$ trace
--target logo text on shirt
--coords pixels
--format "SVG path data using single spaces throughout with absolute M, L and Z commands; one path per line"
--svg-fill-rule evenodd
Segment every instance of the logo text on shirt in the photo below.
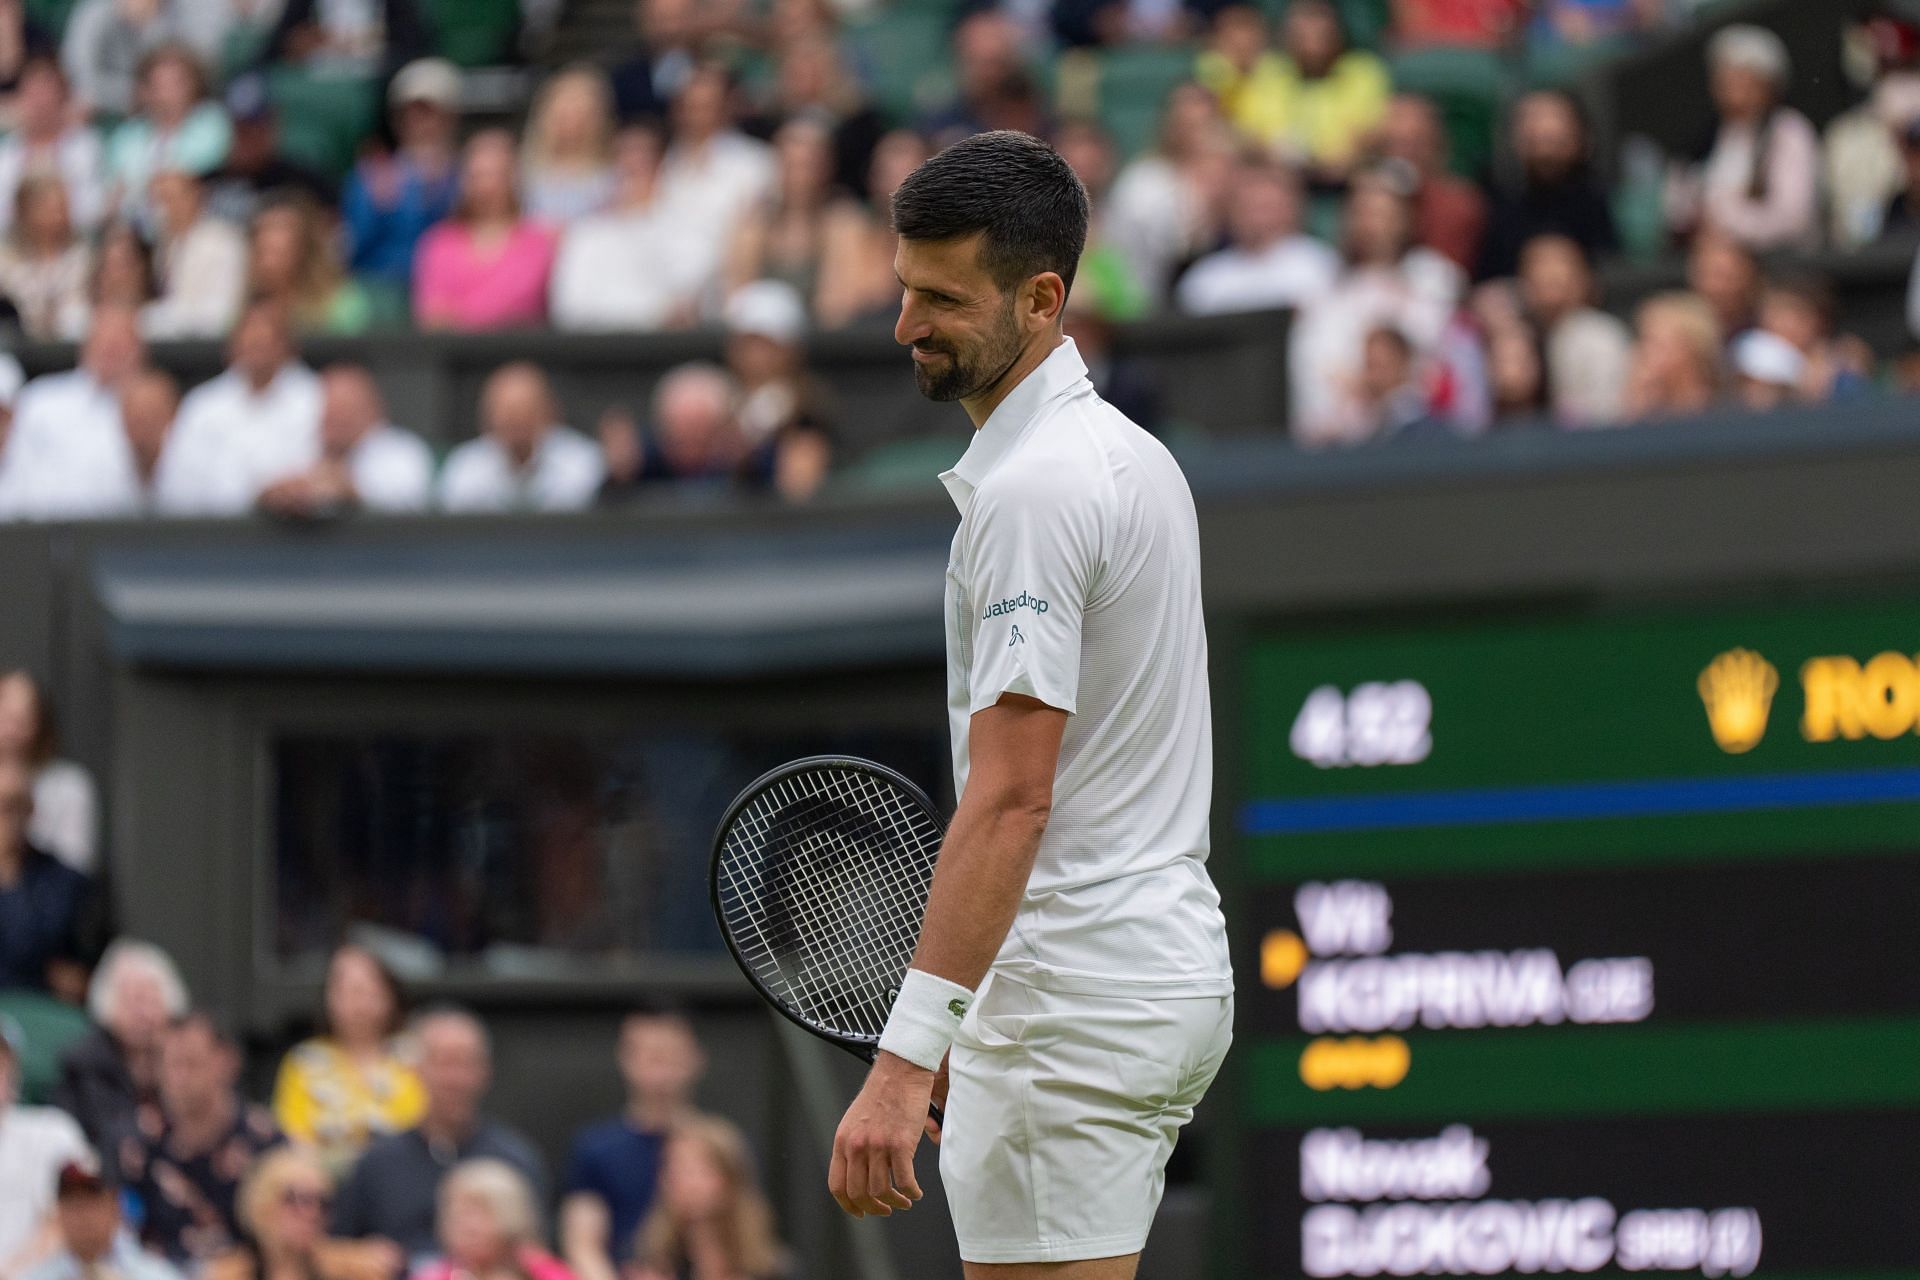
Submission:
M 985 620 L 1013 613 L 1021 609 L 1028 609 L 1037 615 L 1045 614 L 1049 608 L 1049 601 L 1024 591 L 1017 596 L 989 603 L 983 609 L 980 619 Z

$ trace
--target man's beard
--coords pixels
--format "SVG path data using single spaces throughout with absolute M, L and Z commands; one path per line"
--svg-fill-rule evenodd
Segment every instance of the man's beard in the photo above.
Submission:
M 946 359 L 931 363 L 914 361 L 915 380 L 920 394 L 934 402 L 950 402 L 969 398 L 993 386 L 1019 357 L 1021 347 L 1020 334 L 1013 320 L 1013 298 L 1009 297 L 1002 313 L 977 350 L 964 354 L 947 347 L 920 347 L 921 350 L 940 352 Z

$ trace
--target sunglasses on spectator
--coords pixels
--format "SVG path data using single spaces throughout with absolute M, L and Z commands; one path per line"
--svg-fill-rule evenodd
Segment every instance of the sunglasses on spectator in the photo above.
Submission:
M 296 1209 L 323 1210 L 330 1205 L 330 1196 L 319 1190 L 308 1188 L 288 1188 L 281 1193 L 280 1201 L 283 1206 Z

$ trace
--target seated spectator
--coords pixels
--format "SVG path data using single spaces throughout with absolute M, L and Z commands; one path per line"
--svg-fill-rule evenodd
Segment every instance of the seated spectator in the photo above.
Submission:
M 27 833 L 29 841 L 79 872 L 92 875 L 98 870 L 99 810 L 96 784 L 90 771 L 78 762 L 61 757 L 57 718 L 43 687 L 27 670 L 0 671 L 0 757 L 19 759 L 32 770 L 34 812 Z
M 80 1123 L 90 1144 L 101 1151 L 119 1151 L 119 1141 L 133 1131 L 141 1111 L 159 1108 L 159 1043 L 173 1020 L 186 1012 L 186 986 L 167 952 L 135 938 L 114 938 L 86 988 L 86 1008 L 95 1026 L 60 1055 L 60 1084 L 53 1101 Z
M 29 63 L 35 59 L 53 59 L 57 53 L 56 43 L 44 24 L 27 11 L 25 0 L 0 0 L 0 121 L 14 123 L 21 80 Z
M 1226 197 L 1233 166 L 1233 144 L 1214 96 L 1196 83 L 1176 87 L 1168 97 L 1157 147 L 1127 164 L 1116 179 L 1105 210 L 1104 225 L 1113 245 L 1126 257 L 1156 307 L 1164 303 L 1177 268 L 1217 246 L 1223 233 Z
M 1719 30 L 1707 48 L 1712 91 L 1719 120 L 1711 150 L 1700 165 L 1674 174 L 1667 192 L 1668 226 L 1681 236 L 1709 226 L 1754 251 L 1815 247 L 1819 238 L 1819 140 L 1809 120 L 1781 101 L 1791 67 L 1784 43 L 1770 31 L 1756 26 L 1736 25 Z
M 1110 242 L 1102 213 L 1115 176 L 1116 162 L 1111 138 L 1096 122 L 1081 120 L 1063 121 L 1052 141 L 1088 192 L 1091 215 L 1086 244 L 1075 273 L 1075 287 L 1089 294 L 1102 317 L 1110 321 L 1139 318 L 1149 305 L 1144 286 L 1133 274 L 1131 262 Z
M 350 1242 L 327 1239 L 325 1228 L 335 1182 L 316 1155 L 304 1146 L 279 1146 L 259 1156 L 239 1190 L 235 1214 L 242 1229 L 238 1245 L 212 1259 L 201 1271 L 202 1280 L 272 1280 L 276 1277 L 298 1276 L 311 1280 L 386 1280 L 403 1270 L 398 1248 L 374 1242 Z
M 162 370 L 147 369 L 132 377 L 122 390 L 119 402 L 123 429 L 132 460 L 131 486 L 120 514 L 130 517 L 158 514 L 158 481 L 160 465 L 178 413 L 181 395 L 176 381 Z
M 66 78 L 57 62 L 43 55 L 30 58 L 21 69 L 14 127 L 0 142 L 0 235 L 10 229 L 17 206 L 16 193 L 24 181 L 35 176 L 53 176 L 65 186 L 72 221 L 83 235 L 99 226 L 105 207 L 102 147 L 97 131 L 76 121 Z
M 1722 333 L 1730 339 L 1756 324 L 1763 281 L 1759 266 L 1753 254 L 1733 238 L 1709 229 L 1696 237 L 1689 251 L 1687 270 L 1687 287 L 1708 304 Z
M 1203 257 L 1182 276 L 1174 292 L 1180 309 L 1193 315 L 1299 307 L 1331 287 L 1342 269 L 1338 253 L 1303 232 L 1303 196 L 1298 176 L 1278 164 L 1259 161 L 1240 164 L 1235 174 L 1227 208 L 1230 246 Z
M 1509 323 L 1488 329 L 1484 339 L 1490 415 L 1495 423 L 1545 418 L 1551 411 L 1555 392 L 1539 332 L 1525 315 L 1519 314 Z
M 482 1114 L 480 1107 L 491 1080 L 490 1046 L 486 1031 L 470 1013 L 442 1008 L 422 1016 L 415 1024 L 420 1056 L 417 1068 L 427 1096 L 420 1126 L 375 1140 L 352 1170 L 335 1203 L 332 1221 L 334 1235 L 356 1239 L 378 1237 L 396 1243 L 408 1259 L 419 1260 L 437 1252 L 436 1213 L 441 1183 L 452 1163 L 484 1158 L 499 1159 L 522 1173 L 542 1195 L 546 1177 L 538 1154 L 525 1138 Z
M 174 1268 L 140 1249 L 124 1225 L 120 1194 L 110 1175 L 99 1169 L 90 1152 L 85 1160 L 70 1160 L 59 1169 L 54 1186 L 57 1245 L 53 1254 L 26 1272 L 21 1280 L 85 1280 L 109 1276 L 127 1280 L 182 1280 Z
M 1854 250 L 1883 236 L 1920 227 L 1920 127 L 1920 73 L 1895 61 L 1883 61 L 1867 102 L 1831 120 L 1823 133 L 1822 182 L 1829 196 L 1828 237 L 1835 248 Z
M 817 296 L 828 228 L 838 202 L 833 195 L 831 136 L 822 122 L 803 116 L 785 123 L 773 137 L 777 170 L 776 186 L 768 199 L 748 211 L 739 222 L 729 250 L 722 280 L 728 293 L 766 277 L 786 282 L 810 301 Z
M 269 93 L 264 74 L 241 75 L 228 86 L 223 100 L 231 122 L 231 142 L 225 162 L 206 176 L 208 211 L 237 226 L 249 226 L 264 202 L 273 196 L 299 193 L 321 208 L 331 209 L 339 202 L 335 183 L 306 165 L 280 154 L 279 115 Z
M 514 1165 L 497 1158 L 467 1159 L 448 1173 L 440 1188 L 437 1224 L 444 1257 L 415 1272 L 414 1280 L 494 1280 L 501 1277 L 518 1277 L 524 1280 L 574 1280 L 572 1271 L 540 1247 L 540 1215 L 528 1177 Z
M 1789 342 L 1805 363 L 1797 391 L 1800 399 L 1808 403 L 1824 403 L 1857 397 L 1870 391 L 1873 354 L 1858 337 L 1834 335 L 1836 304 L 1831 286 L 1822 278 L 1802 273 L 1783 277 L 1767 285 L 1761 299 L 1757 329 Z
M 1389 324 L 1371 330 L 1364 339 L 1357 394 L 1365 424 L 1364 433 L 1370 439 L 1421 438 L 1442 435 L 1448 428 L 1431 410 L 1421 378 L 1415 350 L 1404 334 Z
M 162 511 L 174 515 L 237 515 L 250 510 L 263 488 L 274 479 L 310 466 L 317 452 L 321 394 L 318 376 L 296 356 L 286 310 L 270 301 L 251 302 L 231 334 L 228 369 L 186 394 L 160 466 L 157 493 Z
M 545 321 L 547 291 L 557 243 L 553 230 L 524 217 L 517 185 L 515 152 L 511 136 L 502 130 L 485 130 L 469 140 L 463 153 L 459 199 L 448 219 L 433 227 L 420 241 L 414 269 L 413 312 L 421 328 L 472 331 L 537 325 Z
M 729 298 L 724 317 L 727 329 L 727 362 L 742 391 L 739 418 L 745 452 L 740 479 L 751 487 L 768 487 L 788 502 L 804 502 L 814 497 L 825 480 L 832 461 L 831 411 L 826 390 L 806 372 L 804 351 L 805 313 L 798 294 L 781 281 L 760 281 L 742 288 Z
M 225 336 L 233 326 L 244 299 L 247 279 L 247 246 L 242 231 L 206 211 L 202 181 L 191 173 L 169 169 L 155 174 L 149 187 L 156 228 L 155 261 L 159 282 L 159 296 L 142 310 L 142 329 L 149 338 L 160 340 L 207 339 Z
M 93 259 L 84 303 L 62 319 L 62 338 L 81 342 L 90 329 L 93 315 L 101 309 L 124 310 L 136 316 L 158 295 L 150 245 L 128 222 L 115 219 L 103 229 Z
M 591 504 L 606 472 L 599 449 L 586 436 L 558 421 L 559 411 L 545 375 L 531 362 L 514 362 L 495 371 L 484 386 L 481 403 L 483 436 L 457 447 L 447 459 L 439 483 L 439 506 L 449 512 L 560 511 L 583 509 Z
M 1537 48 L 1584 48 L 1624 39 L 1639 34 L 1655 24 L 1659 17 L 1659 5 L 1649 5 L 1646 0 L 1537 0 L 1529 35 L 1530 43 Z
M 207 100 L 207 80 L 201 64 L 186 47 L 169 43 L 149 52 L 141 59 L 138 79 L 139 111 L 119 124 L 109 136 L 106 161 L 110 204 L 124 215 L 138 219 L 145 216 L 150 181 L 157 173 L 173 170 L 201 176 L 218 168 L 226 158 L 231 138 L 230 124 L 222 106 Z
M 270 197 L 260 208 L 251 226 L 247 258 L 246 292 L 250 298 L 271 300 L 284 308 L 302 335 L 349 336 L 363 332 L 372 321 L 371 302 L 364 288 L 344 275 L 329 217 L 304 194 L 288 190 Z
M 757 1184 L 746 1140 L 733 1125 L 717 1117 L 700 1116 L 683 1119 L 675 1128 L 667 1144 L 656 1202 L 641 1227 L 635 1280 L 668 1280 L 690 1274 L 717 1274 L 748 1280 L 778 1280 L 791 1274 L 789 1258 L 776 1233 L 773 1214 Z M 696 1267 L 694 1259 L 710 1250 L 719 1256 Z
M 1807 372 L 1807 361 L 1798 349 L 1784 338 L 1764 330 L 1754 329 L 1736 336 L 1729 349 L 1729 363 L 1733 378 L 1733 398 L 1743 408 L 1758 412 L 1767 412 L 1797 401 Z
M 157 1107 L 138 1112 L 134 1130 L 118 1140 L 114 1164 L 140 1214 L 142 1244 L 178 1264 L 198 1268 L 235 1247 L 240 1229 L 235 1210 L 239 1187 L 259 1155 L 284 1141 L 266 1110 L 244 1100 L 236 1090 L 242 1064 L 241 1052 L 229 1034 L 206 1011 L 190 1011 L 174 1020 L 160 1040 Z
M 1286 59 L 1272 47 L 1266 14 L 1254 4 L 1231 4 L 1219 11 L 1210 27 L 1206 48 L 1197 56 L 1193 78 L 1218 97 L 1223 117 L 1240 133 L 1249 139 L 1264 139 L 1283 97 L 1289 69 Z
M 1438 111 L 1432 101 L 1419 95 L 1403 93 L 1392 97 L 1376 140 L 1379 159 L 1404 166 L 1414 184 L 1416 242 L 1444 255 L 1469 272 L 1477 262 L 1488 213 L 1485 197 L 1474 184 L 1447 171 L 1447 137 Z
M 1032 84 L 1027 66 L 1030 44 L 1018 21 L 998 8 L 984 7 L 966 14 L 953 29 L 950 41 L 954 86 L 952 99 L 917 122 L 917 129 L 937 150 L 964 136 L 997 128 L 1018 126 L 1005 118 L 1009 88 Z
M 1519 285 L 1525 312 L 1542 335 L 1545 354 L 1545 383 L 1552 388 L 1552 412 L 1562 425 L 1604 424 L 1618 419 L 1632 353 L 1632 334 L 1621 321 L 1595 307 L 1592 270 L 1578 244 L 1562 235 L 1537 236 L 1522 250 Z
M 623 123 L 664 116 L 697 65 L 702 41 L 707 33 L 697 0 L 642 0 L 633 7 L 639 46 L 632 56 L 616 64 L 611 74 L 618 117 Z
M 125 382 L 142 367 L 146 353 L 134 311 L 107 304 L 94 307 L 76 368 L 66 373 L 44 375 L 27 384 L 19 396 L 7 445 L 4 492 L 0 492 L 0 512 L 13 518 L 44 519 L 92 518 L 117 512 L 129 482 L 131 463 L 119 417 L 118 399 Z
M 861 95 L 859 79 L 844 64 L 839 47 L 828 34 L 802 36 L 778 46 L 779 60 L 772 101 L 753 120 L 743 123 L 743 131 L 769 142 L 784 122 L 803 117 L 818 121 L 829 130 L 833 155 L 832 186 L 847 194 L 865 190 L 875 149 L 887 128 L 878 111 Z
M 272 1102 L 277 1121 L 290 1138 L 315 1150 L 330 1171 L 343 1175 L 372 1139 L 412 1128 L 421 1118 L 426 1098 L 419 1078 L 398 1040 L 406 1012 L 397 979 L 373 953 L 349 943 L 334 949 L 326 971 L 319 1034 L 290 1050 L 280 1068 Z M 328 370 L 330 405 L 336 386 L 344 390 L 369 379 L 358 367 L 338 366 Z
M 735 129 L 730 105 L 731 87 L 727 71 L 716 63 L 698 67 L 673 102 L 671 140 L 661 166 L 659 181 L 664 213 L 684 229 L 679 237 L 694 258 L 689 268 L 709 306 L 721 286 L 726 252 L 742 219 L 774 194 L 776 172 L 771 148 Z
M 1292 431 L 1297 442 L 1310 446 L 1357 442 L 1369 438 L 1372 417 L 1355 397 L 1368 332 L 1392 324 L 1413 344 L 1416 367 L 1436 350 L 1462 298 L 1466 279 L 1458 267 L 1437 253 L 1412 243 L 1412 199 L 1390 173 L 1368 172 L 1357 176 L 1347 203 L 1344 231 L 1345 270 L 1336 285 L 1302 309 L 1290 336 L 1289 364 L 1292 380 Z
M 153 52 L 167 46 L 193 47 L 202 58 L 217 55 L 218 43 L 194 45 L 195 37 L 202 34 L 186 13 L 186 6 L 171 0 L 81 0 L 68 19 L 61 50 L 61 61 L 72 81 L 77 116 L 123 117 L 134 112 L 141 62 Z
M 337 78 L 372 78 L 382 76 L 427 52 L 431 34 L 422 15 L 419 0 L 371 0 L 367 3 L 339 4 L 321 0 L 287 0 L 257 59 L 259 63 L 285 63 L 305 68 L 309 73 Z
M 635 1013 L 622 1022 L 616 1058 L 626 1097 L 624 1113 L 585 1130 L 574 1139 L 560 1217 L 560 1237 L 565 1258 L 578 1280 L 614 1280 L 633 1262 L 639 1227 L 653 1206 L 663 1150 L 672 1127 L 693 1113 L 693 1089 L 704 1070 L 706 1060 L 689 1024 L 679 1016 Z
M 387 98 L 397 145 L 392 152 L 375 152 L 360 160 L 347 182 L 343 195 L 343 214 L 351 247 L 349 264 L 356 273 L 399 286 L 411 282 L 417 244 L 429 229 L 451 214 L 459 191 L 455 149 L 462 89 L 459 69 L 445 59 L 429 58 L 407 65 L 391 82 Z
M 16 214 L 0 248 L 0 291 L 13 303 L 27 338 L 42 341 L 59 340 L 72 316 L 86 307 L 86 289 L 91 270 L 91 254 L 72 221 L 67 187 L 58 175 L 42 174 L 26 178 L 16 189 Z
M 671 368 L 654 387 L 650 428 L 632 449 L 608 450 L 626 464 L 618 468 L 609 467 L 604 496 L 619 496 L 623 491 L 668 483 L 684 491 L 697 487 L 717 491 L 733 484 L 746 461 L 746 451 L 739 428 L 739 389 L 723 369 L 703 362 L 691 362 Z M 613 425 L 603 419 L 603 434 Z
M 1330 0 L 1293 0 L 1284 14 L 1279 75 L 1238 99 L 1240 117 L 1236 122 L 1251 139 L 1276 149 L 1282 157 L 1297 165 L 1316 183 L 1337 184 L 1350 172 L 1366 139 L 1382 122 L 1391 90 L 1386 65 L 1374 54 L 1348 48 L 1339 15 Z
M 1642 303 L 1637 312 L 1634 356 L 1622 404 L 1627 420 L 1642 421 L 1697 414 L 1711 408 L 1721 396 L 1724 379 L 1723 334 L 1710 307 L 1701 299 L 1688 293 L 1671 292 L 1656 295 Z
M 1905 124 L 1897 134 L 1901 170 L 1899 186 L 1880 210 L 1875 235 L 1910 235 L 1920 230 L 1920 114 L 1915 119 Z
M 1397 44 L 1409 48 L 1448 46 L 1495 50 L 1509 45 L 1526 21 L 1529 0 L 1392 0 L 1392 30 Z
M 911 130 L 896 130 L 885 135 L 875 149 L 864 202 L 841 201 L 834 206 L 825 231 L 819 279 L 814 296 L 815 319 L 821 328 L 834 329 L 865 321 L 893 318 L 897 311 L 900 291 L 893 264 L 898 241 L 892 230 L 891 198 L 908 174 L 929 156 L 927 140 Z
M 18 1025 L 0 1014 L 0 1274 L 16 1276 L 54 1255 L 59 1245 L 51 1215 L 55 1206 L 59 1175 L 65 1166 L 93 1160 L 78 1126 L 71 1117 L 54 1108 L 22 1105 L 18 1100 L 23 1042 Z M 5 766 L 0 766 L 0 833 L 7 821 Z M 9 985 L 0 972 L 0 989 Z M 0 935 L 0 949 L 6 946 L 4 935 Z
M 434 467 L 433 451 L 415 434 L 390 424 L 377 383 L 365 368 L 353 365 L 333 365 L 322 374 L 322 402 L 318 460 L 309 468 L 277 479 L 264 488 L 259 499 L 263 508 L 284 515 L 315 517 L 357 507 L 381 513 L 409 513 L 427 510 L 431 496 Z M 357 1104 L 351 1089 L 335 1089 L 329 1094 L 340 1107 Z M 382 1090 L 381 1097 L 391 1105 L 406 1106 L 405 1094 Z M 300 1127 L 303 1140 L 316 1141 Z
M 566 228 L 559 244 L 551 286 L 550 309 L 555 328 L 577 331 L 643 331 L 693 322 L 698 313 L 697 292 L 701 284 L 684 243 L 691 229 L 670 215 L 659 196 L 658 173 L 665 145 L 658 130 L 649 126 L 629 126 L 621 130 L 614 143 L 614 166 L 617 182 L 614 205 L 605 212 L 580 219 Z
M 1511 154 L 1517 172 L 1496 182 L 1491 191 L 1489 220 L 1477 274 L 1480 279 L 1507 278 L 1517 272 L 1520 249 L 1536 236 L 1552 233 L 1567 236 L 1581 246 L 1591 260 L 1599 261 L 1617 251 L 1619 243 L 1608 195 L 1592 169 L 1587 125 L 1575 99 L 1560 90 L 1537 90 L 1522 96 L 1510 115 Z
M 547 79 L 536 96 L 528 120 L 520 158 L 527 216 L 562 225 L 605 208 L 613 198 L 616 181 L 610 154 L 614 125 L 611 90 L 606 77 L 597 67 L 582 64 L 569 67 Z

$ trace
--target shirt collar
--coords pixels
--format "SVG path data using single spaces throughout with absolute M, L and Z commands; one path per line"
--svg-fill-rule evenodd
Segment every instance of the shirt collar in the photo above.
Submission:
M 1086 383 L 1087 368 L 1071 338 L 1066 338 L 1005 397 L 976 432 L 962 458 L 939 478 L 963 514 L 973 493 L 998 462 L 1024 434 L 1046 404 Z

